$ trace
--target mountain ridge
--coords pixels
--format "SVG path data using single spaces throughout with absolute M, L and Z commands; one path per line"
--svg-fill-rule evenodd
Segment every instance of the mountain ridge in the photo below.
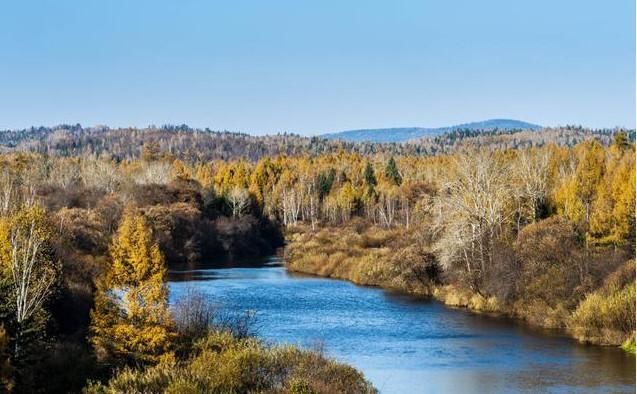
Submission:
M 322 134 L 321 133 L 320 137 L 332 140 L 341 140 L 353 142 L 363 142 L 361 141 L 390 143 L 393 142 L 405 142 L 420 138 L 440 135 L 454 130 L 467 129 L 472 130 L 515 129 L 536 130 L 542 128 L 542 126 L 528 122 L 512 119 L 488 119 L 488 120 L 472 122 L 449 126 L 433 128 L 417 127 L 401 127 L 347 130 Z

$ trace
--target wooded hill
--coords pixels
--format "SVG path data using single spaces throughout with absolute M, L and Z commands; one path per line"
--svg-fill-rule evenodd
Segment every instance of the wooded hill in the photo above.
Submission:
M 289 156 L 308 155 L 313 156 L 341 151 L 363 154 L 414 155 L 419 156 L 452 153 L 457 151 L 484 147 L 490 149 L 513 149 L 540 146 L 552 143 L 561 146 L 572 146 L 587 139 L 596 138 L 604 145 L 609 145 L 615 132 L 625 132 L 630 140 L 634 140 L 635 130 L 605 129 L 589 129 L 576 126 L 525 130 L 493 129 L 456 129 L 438 135 L 401 143 L 350 142 L 326 139 L 322 137 L 304 137 L 294 134 L 280 134 L 268 136 L 252 136 L 247 134 L 205 129 L 193 129 L 185 125 L 175 126 L 150 127 L 141 129 L 133 128 L 113 129 L 103 126 L 85 128 L 78 124 L 0 131 L 0 152 L 22 151 L 64 156 L 102 156 L 119 161 L 141 158 L 144 146 L 155 145 L 157 150 L 176 158 L 189 162 L 213 160 L 228 160 L 241 158 L 250 161 L 256 161 L 265 156 L 285 155 Z

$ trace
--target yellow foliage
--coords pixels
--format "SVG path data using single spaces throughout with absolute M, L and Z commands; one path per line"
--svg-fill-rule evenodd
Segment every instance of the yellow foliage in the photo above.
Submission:
M 156 361 L 160 355 L 167 351 L 173 336 L 167 298 L 167 288 L 165 282 L 166 270 L 163 257 L 143 216 L 128 214 L 124 218 L 110 250 L 111 263 L 103 277 L 99 280 L 94 309 L 92 313 L 92 341 L 99 355 L 104 359 L 115 355 L 139 361 Z
M 90 385 L 84 392 L 91 393 L 207 393 L 313 393 L 320 394 L 343 393 L 376 393 L 375 389 L 366 381 L 361 373 L 350 367 L 327 359 L 317 353 L 288 346 L 268 347 L 253 338 L 238 339 L 225 332 L 212 332 L 195 344 L 196 351 L 189 359 L 181 362 L 172 357 L 163 358 L 159 364 L 142 370 L 126 368 L 119 372 L 109 381 L 107 386 L 96 384 Z
M 616 152 L 612 154 L 607 167 L 607 175 L 599 185 L 596 198 L 593 205 L 590 230 L 591 236 L 596 243 L 620 245 L 629 239 L 634 238 L 635 220 L 635 156 L 633 150 L 623 155 Z
M 184 162 L 178 159 L 177 159 L 172 162 L 173 169 L 173 176 L 175 179 L 179 179 L 186 180 L 191 178 L 191 172 Z

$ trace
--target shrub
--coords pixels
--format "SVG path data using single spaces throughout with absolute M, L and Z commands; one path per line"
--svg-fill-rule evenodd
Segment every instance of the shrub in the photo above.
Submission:
M 635 265 L 634 261 L 629 261 L 608 277 L 602 288 L 590 294 L 581 302 L 573 313 L 569 322 L 569 327 L 580 340 L 596 343 L 618 345 L 630 338 L 634 331 L 636 322 L 634 270 Z
M 519 280 L 517 298 L 523 303 L 542 302 L 546 307 L 556 309 L 561 304 L 567 304 L 575 306 L 584 293 L 585 289 L 583 285 L 587 278 L 587 268 L 581 252 L 580 242 L 573 226 L 562 217 L 553 217 L 528 225 L 519 233 L 515 246 L 515 253 L 521 269 L 521 274 Z
M 180 361 L 171 355 L 164 356 L 158 365 L 144 369 L 125 368 L 117 373 L 107 384 L 93 383 L 86 388 L 86 393 L 135 393 L 139 392 L 154 393 L 164 392 L 171 393 L 188 393 L 211 392 L 236 393 L 258 392 L 263 393 L 279 393 L 283 392 L 296 393 L 372 393 L 376 391 L 358 371 L 350 367 L 327 359 L 318 353 L 287 346 L 283 347 L 267 347 L 255 338 L 237 338 L 227 332 L 213 331 L 195 343 L 193 354 L 190 358 Z

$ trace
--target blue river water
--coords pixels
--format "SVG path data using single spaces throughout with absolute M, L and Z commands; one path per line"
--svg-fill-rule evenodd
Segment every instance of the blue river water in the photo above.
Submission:
M 382 393 L 630 393 L 635 393 L 635 357 L 615 348 L 582 345 L 556 332 L 535 329 L 507 319 L 477 315 L 463 310 L 450 309 L 436 302 L 424 300 L 375 288 L 357 286 L 345 281 L 297 275 L 286 272 L 279 258 L 273 257 L 264 261 L 241 266 L 206 268 L 169 273 L 171 303 L 192 289 L 204 294 L 221 308 L 231 311 L 255 311 L 257 335 L 269 343 L 284 343 L 323 349 L 328 356 L 357 367 Z

